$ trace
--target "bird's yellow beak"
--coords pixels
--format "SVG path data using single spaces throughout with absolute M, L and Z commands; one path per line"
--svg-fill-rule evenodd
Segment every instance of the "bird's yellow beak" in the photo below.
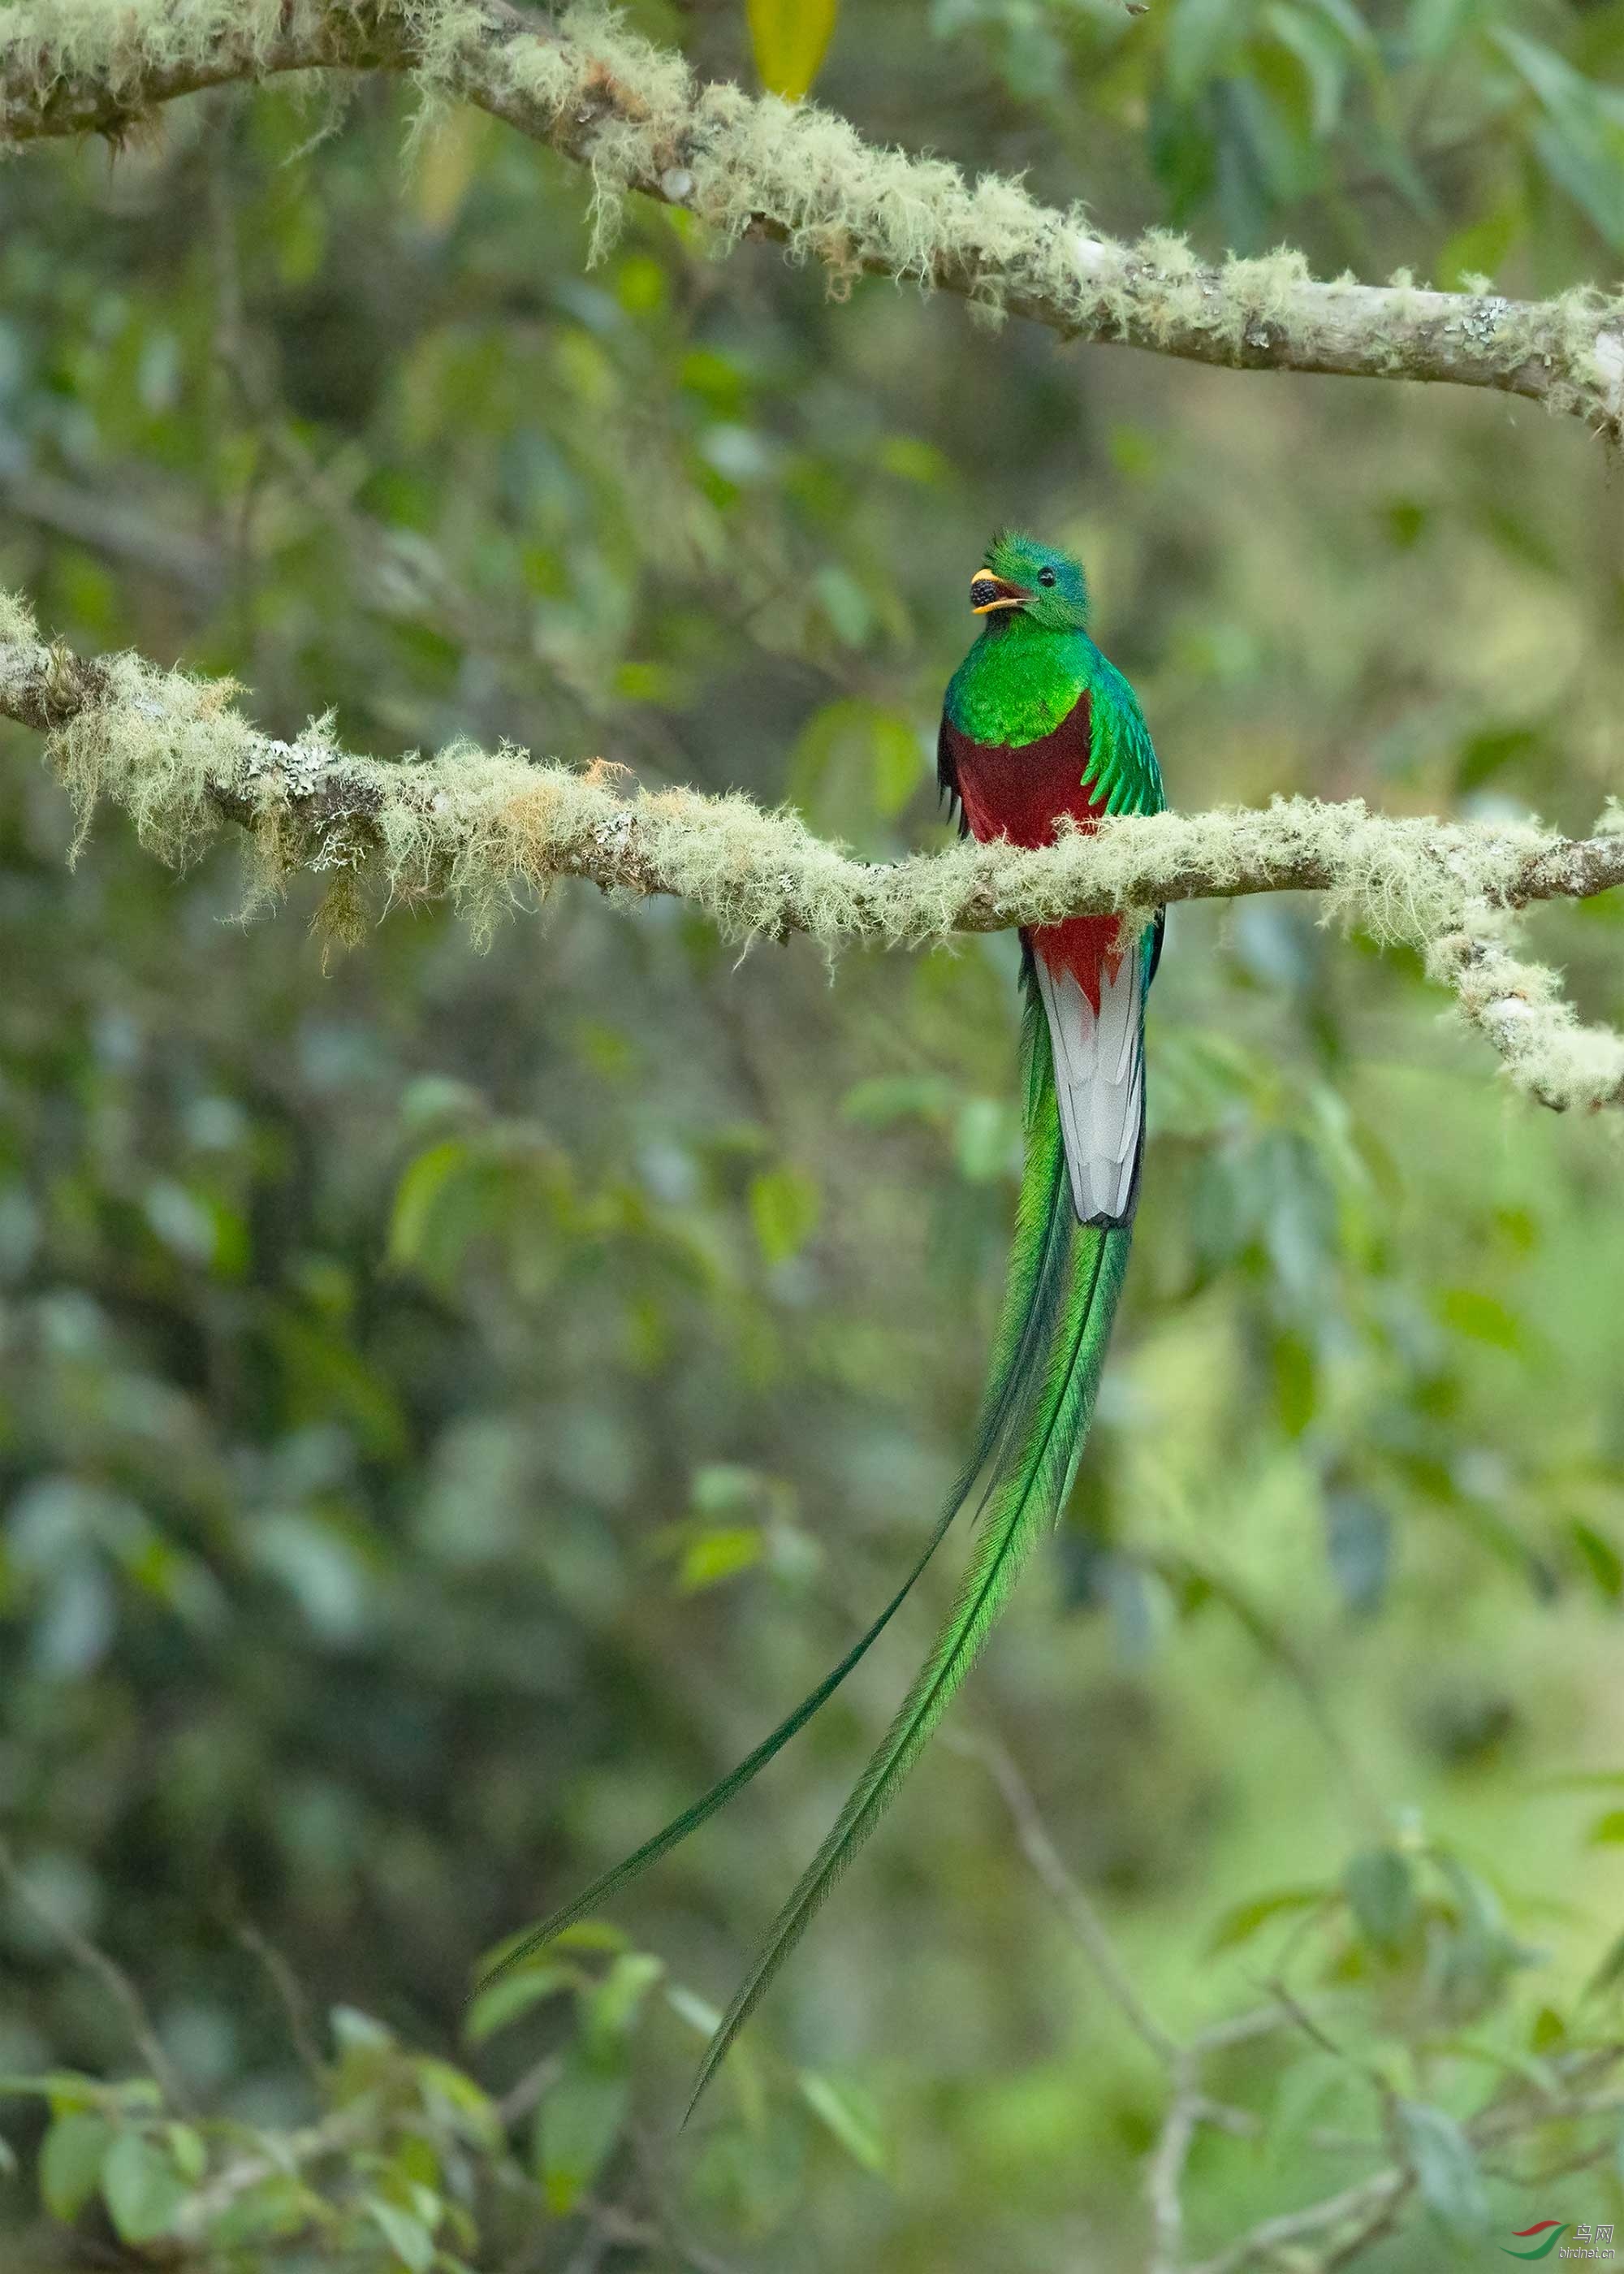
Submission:
M 985 614 L 996 611 L 1020 607 L 1030 595 L 1025 589 L 984 568 L 977 571 L 970 584 L 970 602 L 973 613 Z

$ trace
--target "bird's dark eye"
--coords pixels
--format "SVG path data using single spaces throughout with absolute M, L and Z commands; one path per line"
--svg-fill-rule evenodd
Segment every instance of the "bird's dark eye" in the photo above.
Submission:
M 1038 583 L 1044 587 L 1053 587 L 1056 581 L 1056 573 L 1052 567 L 1046 566 L 1039 571 Z

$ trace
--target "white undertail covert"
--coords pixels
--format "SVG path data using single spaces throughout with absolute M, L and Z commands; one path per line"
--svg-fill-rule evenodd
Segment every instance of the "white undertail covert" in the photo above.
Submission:
M 1051 1041 L 1061 1129 L 1077 1216 L 1085 1224 L 1121 1222 L 1130 1210 L 1144 1111 L 1142 1016 L 1144 987 L 1142 955 L 1136 942 L 1121 958 L 1114 975 L 1102 968 L 1098 1015 L 1071 970 L 1051 971 L 1039 956 L 1034 959 Z

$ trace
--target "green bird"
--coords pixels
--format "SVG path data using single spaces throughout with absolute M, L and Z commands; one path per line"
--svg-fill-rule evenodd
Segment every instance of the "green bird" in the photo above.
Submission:
M 1078 917 L 1023 930 L 1025 1163 L 1011 1261 L 989 1381 L 972 1450 L 914 1565 L 874 1623 L 812 1693 L 748 1757 L 674 1820 L 509 1949 L 485 1981 L 494 1980 L 663 1856 L 749 1781 L 814 1715 L 883 1633 L 979 1483 L 975 1547 L 952 1609 L 884 1739 L 774 1923 L 710 2042 L 700 2067 L 688 2112 L 834 1884 L 873 1830 L 978 1655 L 1024 1562 L 1063 1511 L 1091 1419 L 1129 1252 L 1144 1149 L 1144 1002 L 1160 956 L 1161 915 L 1141 930 L 1114 915 Z M 1107 815 L 1162 809 L 1160 767 L 1133 689 L 1088 636 L 1086 583 L 1079 562 L 1058 549 L 1012 531 L 996 537 L 969 588 L 982 631 L 948 685 L 938 743 L 938 782 L 968 834 L 1033 847 L 1052 842 L 1062 821 L 1087 831 Z

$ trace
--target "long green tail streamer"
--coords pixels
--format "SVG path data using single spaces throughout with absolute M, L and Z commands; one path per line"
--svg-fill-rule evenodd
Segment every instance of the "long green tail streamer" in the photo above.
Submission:
M 1035 1358 L 1064 1282 L 1066 1247 L 1064 1198 L 1068 1188 L 1056 1126 L 1055 1141 L 1037 1161 L 1029 1147 L 1011 1262 L 985 1397 L 973 1448 L 914 1566 L 874 1622 L 812 1692 L 741 1762 L 662 1829 L 523 1937 L 479 1981 L 483 1992 L 671 1851 L 748 1783 L 813 1717 L 868 1653 L 907 1598 L 982 1474 L 992 1465 L 981 1511 L 998 1489 L 1010 1440 L 1017 1435 L 1032 1399 Z M 1035 1126 L 1047 1082 L 1051 1120 L 1054 1113 L 1046 1029 L 1034 997 L 1029 999 L 1023 1028 L 1026 1124 Z
M 738 2033 L 844 1870 L 876 1826 L 974 1662 L 1030 1550 L 1056 1520 L 1070 1487 L 1092 1413 L 1132 1236 L 1128 1228 L 1101 1231 L 1079 1225 L 1071 1207 L 1047 1025 L 1032 990 L 1023 1026 L 1026 1155 L 1010 1269 L 975 1443 L 917 1560 L 876 1620 L 819 1685 L 743 1760 L 668 1825 L 524 1937 L 483 1978 L 485 1988 L 668 1853 L 754 1778 L 820 1709 L 883 1632 L 910 1593 L 984 1472 L 977 1547 L 950 1617 L 891 1727 L 825 1841 L 778 1916 L 706 2050 L 689 2105 L 690 2114 Z
M 1026 1164 L 1014 1270 L 1034 1283 L 1040 1349 L 1030 1352 L 1022 1370 L 1032 1381 L 1013 1461 L 1001 1461 L 986 1501 L 984 1522 L 953 1609 L 895 1719 L 831 1832 L 777 1918 L 705 2051 L 689 2105 L 690 2115 L 734 2039 L 839 1877 L 874 1829 L 978 1655 L 1027 1555 L 1059 1518 L 1092 1415 L 1131 1241 L 1131 1227 L 1095 1230 L 1077 1224 L 1066 1186 L 1047 1028 L 1029 1009 L 1026 1030 L 1029 1067 Z M 1057 1246 L 1056 1262 L 1032 1273 L 1028 1256 L 1034 1246 L 1046 1254 Z M 1047 1199 L 1047 1220 L 1040 1235 L 1032 1222 L 1038 1193 Z

